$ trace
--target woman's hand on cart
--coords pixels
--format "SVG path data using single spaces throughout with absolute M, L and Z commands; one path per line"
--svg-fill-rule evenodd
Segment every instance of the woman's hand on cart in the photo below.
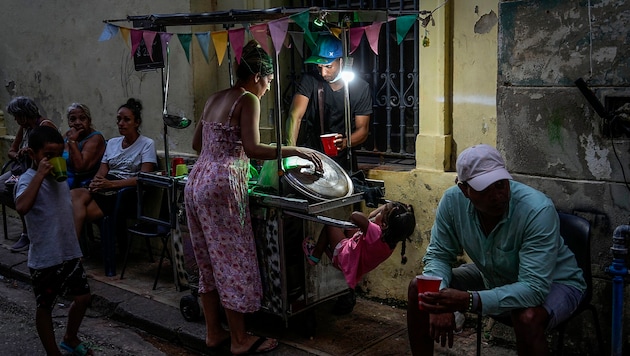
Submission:
M 306 148 L 297 148 L 297 152 L 299 157 L 306 159 L 314 163 L 313 172 L 313 174 L 321 177 L 323 174 L 323 163 L 318 155 L 317 151 L 310 149 Z M 312 168 L 310 167 L 303 167 L 306 168 Z

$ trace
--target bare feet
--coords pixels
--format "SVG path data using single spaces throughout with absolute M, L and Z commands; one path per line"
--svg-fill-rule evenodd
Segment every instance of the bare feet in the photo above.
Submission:
M 210 348 L 214 348 L 218 347 L 222 345 L 228 340 L 230 339 L 230 334 L 227 330 L 222 330 L 222 331 L 216 334 L 206 336 L 206 345 Z
M 278 346 L 278 341 L 275 339 L 257 336 L 248 334 L 248 335 L 245 341 L 245 344 L 235 345 L 233 340 L 232 344 L 231 351 L 233 355 L 245 355 L 249 354 L 262 353 L 270 351 L 274 349 Z

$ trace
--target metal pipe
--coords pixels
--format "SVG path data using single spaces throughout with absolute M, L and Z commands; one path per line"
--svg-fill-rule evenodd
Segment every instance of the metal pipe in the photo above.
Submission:
M 349 82 L 344 79 L 344 109 L 345 133 L 347 140 L 347 145 L 346 149 L 347 155 L 347 159 L 349 163 L 349 175 L 352 176 L 353 172 L 352 144 L 351 137 L 352 133 L 351 116 L 349 93 Z M 345 26 L 342 26 L 342 39 L 343 61 L 343 65 L 341 69 L 339 69 L 343 71 L 343 66 L 347 66 L 346 65 L 350 59 L 348 57 L 348 36 L 349 20 L 346 16 L 344 19 Z
M 612 275 L 612 313 L 611 346 L 611 355 L 616 356 L 622 356 L 623 337 L 622 333 L 623 327 L 623 305 L 624 279 L 628 274 L 628 269 L 626 265 L 626 260 L 628 251 L 626 242 L 630 233 L 630 225 L 620 225 L 614 230 L 613 237 L 613 246 L 610 248 L 613 255 L 613 263 L 606 269 L 606 273 Z
M 280 181 L 284 173 L 282 161 L 282 141 L 281 108 L 281 98 L 280 81 L 278 78 L 280 77 L 279 58 L 278 51 L 274 49 L 275 53 L 274 69 L 276 80 L 273 81 L 274 85 L 275 103 L 277 109 L 275 111 L 275 126 L 277 157 L 278 190 L 279 195 L 283 197 L 283 190 L 282 185 Z

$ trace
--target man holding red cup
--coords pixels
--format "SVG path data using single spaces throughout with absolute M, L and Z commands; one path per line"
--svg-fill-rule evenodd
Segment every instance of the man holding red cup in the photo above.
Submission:
M 423 260 L 423 275 L 442 277 L 440 291 L 424 292 L 420 290 L 416 278 L 409 284 L 407 324 L 412 355 L 433 355 L 434 341 L 452 347 L 455 324 L 455 312 L 470 312 L 510 318 L 514 327 L 518 355 L 542 355 L 549 354 L 545 332 L 565 321 L 576 309 L 584 296 L 586 284 L 574 255 L 565 244 L 559 230 L 559 216 L 552 201 L 542 193 L 524 184 L 513 181 L 499 152 L 489 145 L 475 145 L 463 151 L 457 159 L 457 185 L 446 190 L 438 206 L 429 244 Z M 464 252 L 472 262 L 452 268 Z
M 344 63 L 342 42 L 331 33 L 320 34 L 317 40 L 317 48 L 313 51 L 313 55 L 305 60 L 305 64 L 312 64 L 316 66 L 317 72 L 306 72 L 297 87 L 288 116 L 288 144 L 312 148 L 321 152 L 325 152 L 320 135 L 329 134 L 336 134 L 334 141 L 338 154 L 327 154 L 347 171 L 358 171 L 354 153 L 353 162 L 349 161 L 347 155 L 348 140 L 346 136 L 345 107 L 345 95 L 344 88 L 346 84 L 341 75 Z M 372 113 L 372 99 L 368 83 L 359 77 L 347 83 L 349 93 L 351 146 L 356 147 L 365 141 L 368 136 L 370 117 Z

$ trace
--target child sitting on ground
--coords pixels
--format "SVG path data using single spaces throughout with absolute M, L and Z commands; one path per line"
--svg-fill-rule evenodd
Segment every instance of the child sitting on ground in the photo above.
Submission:
M 391 255 L 398 242 L 402 240 L 401 259 L 402 264 L 406 263 L 405 253 L 406 243 L 415 229 L 415 218 L 412 206 L 397 202 L 388 202 L 370 213 L 367 217 L 361 212 L 353 212 L 350 219 L 359 229 L 346 230 L 328 225 L 325 233 L 318 239 L 317 244 L 310 236 L 304 239 L 302 246 L 308 262 L 314 266 L 319 262 L 325 251 L 331 259 L 333 266 L 341 270 L 350 288 L 354 289 L 356 285 L 363 275 L 374 269 Z M 331 256 L 330 249 L 335 248 Z
M 65 181 L 58 182 L 52 175 L 52 164 L 48 161 L 54 157 L 61 157 L 64 149 L 64 142 L 62 136 L 56 129 L 46 126 L 35 127 L 28 139 L 28 151 L 34 165 L 21 175 L 16 186 L 16 211 L 24 216 L 31 242 L 28 254 L 28 263 L 37 305 L 35 318 L 37 331 L 47 355 L 62 355 L 57 345 L 53 327 L 52 310 L 59 295 L 73 294 L 74 299 L 69 309 L 66 331 L 60 346 L 73 355 L 93 355 L 93 353 L 77 336 L 79 328 L 91 299 L 91 293 L 81 261 L 82 254 L 72 219 L 73 213 L 69 187 Z

